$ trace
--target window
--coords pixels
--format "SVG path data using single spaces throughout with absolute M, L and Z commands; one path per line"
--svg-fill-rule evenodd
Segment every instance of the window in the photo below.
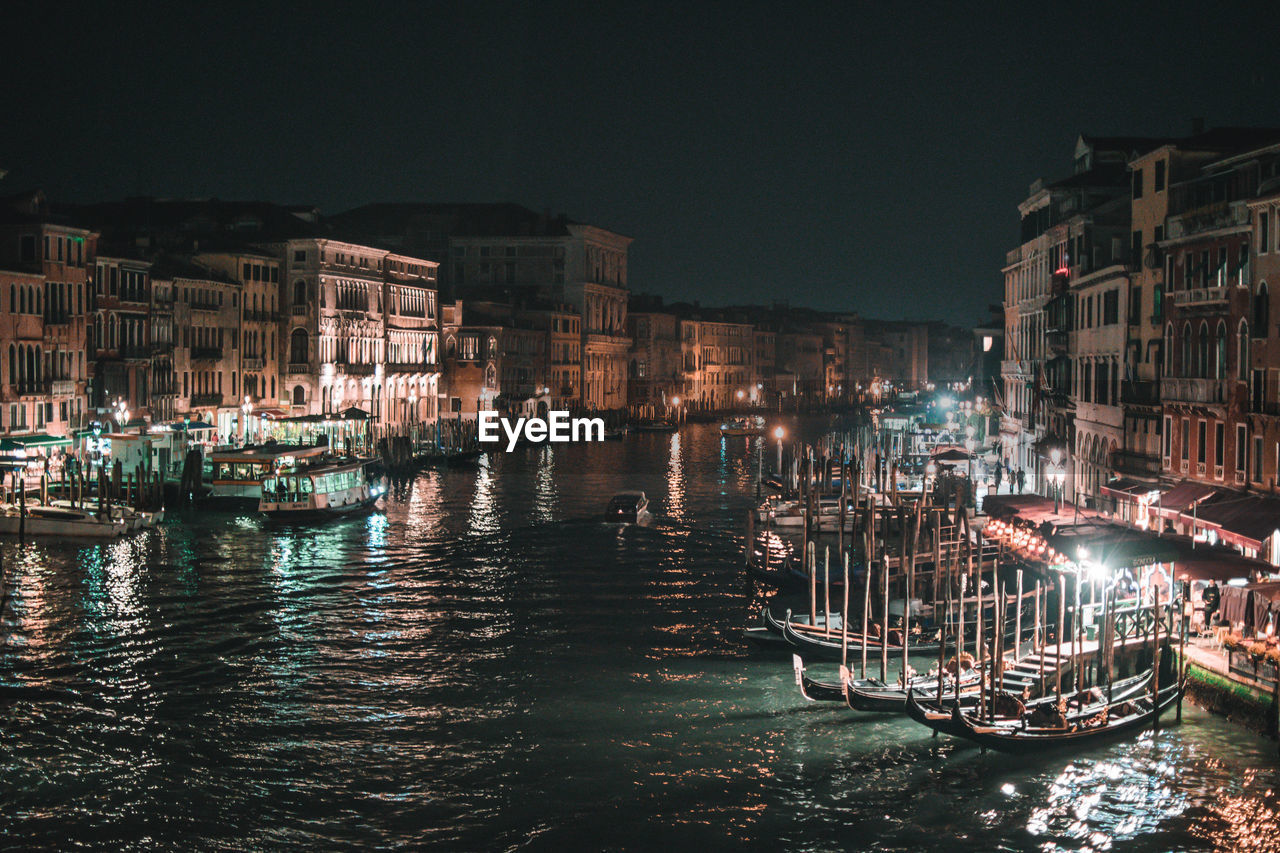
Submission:
M 1154 163 L 1154 192 L 1160 193 L 1165 189 L 1166 177 L 1166 161 L 1162 160 Z
M 1242 319 L 1238 331 L 1237 380 L 1246 381 L 1250 367 L 1250 354 L 1249 331 L 1247 321 Z
M 1258 483 L 1262 482 L 1263 470 L 1262 462 L 1263 438 L 1255 435 L 1253 439 L 1253 452 L 1252 481 Z
M 1136 230 L 1132 232 L 1131 241 L 1130 265 L 1137 266 L 1141 263 L 1142 249 L 1142 230 Z
M 295 263 L 300 263 L 305 262 L 307 258 L 307 251 L 299 249 L 294 251 L 293 259 Z
M 1165 416 L 1163 422 L 1163 456 L 1166 467 L 1171 456 L 1172 420 L 1170 416 Z
M 1189 423 L 1189 419 L 1182 419 L 1181 440 L 1181 458 L 1184 463 L 1188 461 L 1189 457 L 1190 440 Z
M 1206 462 L 1207 439 L 1207 423 L 1202 419 L 1197 421 L 1197 463 L 1202 465 Z
M 1215 465 L 1219 470 L 1224 466 L 1225 441 L 1225 425 L 1221 422 L 1215 423 L 1215 451 L 1214 455 L 1215 461 Z
M 1242 476 L 1246 469 L 1247 430 L 1245 424 L 1237 424 L 1236 429 L 1235 452 L 1235 470 L 1238 475 Z
M 1143 194 L 1143 169 L 1134 169 L 1132 177 L 1132 196 L 1135 200 L 1141 198 Z
M 298 328 L 291 333 L 290 342 L 290 362 L 293 364 L 305 364 L 309 362 L 309 349 L 308 345 L 309 341 L 307 332 L 303 329 Z
M 1257 243 L 1259 254 L 1264 254 L 1270 251 L 1270 239 L 1269 216 L 1268 212 L 1264 211 L 1259 211 Z
M 1113 289 L 1103 294 L 1103 315 L 1101 325 L 1114 325 L 1118 323 L 1118 314 L 1119 292 L 1117 289 Z
M 1255 333 L 1260 337 L 1266 337 L 1269 323 L 1269 295 L 1267 283 L 1264 281 L 1259 284 L 1258 290 L 1254 297 L 1253 314 L 1253 322 Z

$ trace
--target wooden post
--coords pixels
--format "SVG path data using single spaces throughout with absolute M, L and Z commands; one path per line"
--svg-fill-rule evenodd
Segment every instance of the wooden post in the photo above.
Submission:
M 975 579 L 976 600 L 975 641 L 977 646 L 975 650 L 978 665 L 980 706 L 979 713 L 980 718 L 986 718 L 986 691 L 981 683 L 981 679 L 984 675 L 989 677 L 991 674 L 986 667 L 985 616 L 983 607 L 981 558 L 980 557 Z
M 824 548 L 824 613 L 825 633 L 829 637 L 831 633 L 830 614 L 830 586 L 829 582 L 830 564 L 830 553 L 829 546 Z
M 816 552 L 813 543 L 807 543 L 804 557 L 808 571 L 810 584 L 810 600 L 809 625 L 816 630 L 817 625 L 816 618 L 817 613 L 816 608 Z
M 1021 639 L 1022 615 L 1023 589 L 1023 569 L 1016 569 L 1016 583 L 1017 601 L 1015 615 L 1015 653 L 1013 658 L 1016 662 L 1020 657 L 1021 651 L 1020 643 Z
M 1062 672 L 1063 634 L 1065 626 L 1065 582 L 1063 573 L 1059 572 L 1055 585 L 1058 602 L 1058 623 L 1056 637 L 1055 669 L 1056 681 L 1056 698 L 1060 703 L 1062 692 Z
M 861 676 L 864 680 L 867 676 L 868 650 L 867 646 L 869 625 L 869 613 L 871 606 L 871 572 L 872 564 L 868 555 L 864 562 L 864 580 L 865 584 L 864 599 L 862 610 L 862 625 Z
M 843 556 L 843 575 L 844 579 L 843 590 L 843 602 L 841 614 L 842 649 L 841 666 L 842 677 L 848 678 L 848 619 L 850 578 L 849 573 L 849 556 L 846 552 Z

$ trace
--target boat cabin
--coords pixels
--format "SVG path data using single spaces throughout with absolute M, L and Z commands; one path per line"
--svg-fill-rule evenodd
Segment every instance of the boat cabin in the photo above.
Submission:
M 279 468 L 290 468 L 308 460 L 317 461 L 329 453 L 328 445 L 305 446 L 276 444 L 272 445 L 248 446 L 240 449 L 215 451 L 210 455 L 212 498 L 251 500 L 257 501 L 262 497 L 261 482 Z
M 259 510 L 273 516 L 340 515 L 370 508 L 385 491 L 385 487 L 380 480 L 370 477 L 367 461 L 356 460 L 331 462 L 310 466 L 304 465 L 282 469 L 263 480 Z

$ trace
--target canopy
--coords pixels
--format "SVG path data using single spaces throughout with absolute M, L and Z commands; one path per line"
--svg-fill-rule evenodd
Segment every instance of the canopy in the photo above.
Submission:
M 1160 498 L 1158 505 L 1158 509 L 1161 515 L 1167 517 L 1175 516 L 1184 510 L 1189 510 L 1192 506 L 1213 494 L 1216 490 L 1211 486 L 1193 481 L 1184 481 L 1163 494 Z
M 954 462 L 967 461 L 973 456 L 966 451 L 957 449 L 950 449 L 936 453 L 931 458 L 937 462 Z
M 1220 538 L 1240 546 L 1257 550 L 1261 549 L 1263 542 L 1274 534 L 1280 526 L 1280 499 L 1226 492 L 1220 492 L 1202 501 L 1195 509 L 1194 517 L 1196 521 L 1217 527 Z M 1184 511 L 1181 516 L 1189 522 L 1192 518 L 1191 514 Z
M 353 406 L 343 410 L 340 414 L 341 420 L 357 420 L 364 421 L 369 419 L 369 413 L 362 409 Z
M 20 448 L 28 449 L 70 446 L 72 442 L 70 438 L 65 436 L 53 436 L 46 434 L 29 434 L 25 435 L 8 436 L 0 440 L 0 450 L 12 450 Z

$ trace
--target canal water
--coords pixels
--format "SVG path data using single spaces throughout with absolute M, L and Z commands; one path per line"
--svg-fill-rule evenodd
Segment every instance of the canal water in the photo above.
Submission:
M 5 846 L 213 849 L 412 846 L 459 850 L 693 849 L 1070 850 L 1271 850 L 1280 836 L 1280 786 L 1275 745 L 1190 707 L 1181 726 L 1091 751 L 1027 759 L 995 755 L 930 736 L 910 721 L 807 704 L 795 688 L 789 659 L 752 652 L 739 638 L 762 594 L 743 577 L 739 534 L 764 454 L 766 468 L 775 453 L 772 439 L 721 439 L 714 426 L 688 426 L 681 433 L 637 435 L 620 442 L 522 449 L 471 469 L 425 472 L 394 490 L 384 513 L 306 528 L 275 525 L 246 512 L 204 511 L 176 514 L 160 529 L 106 545 L 4 542 L 1 548 L 9 589 L 0 662 L 0 842 Z M 601 512 L 614 491 L 645 489 L 655 518 L 647 528 L 606 525 Z

